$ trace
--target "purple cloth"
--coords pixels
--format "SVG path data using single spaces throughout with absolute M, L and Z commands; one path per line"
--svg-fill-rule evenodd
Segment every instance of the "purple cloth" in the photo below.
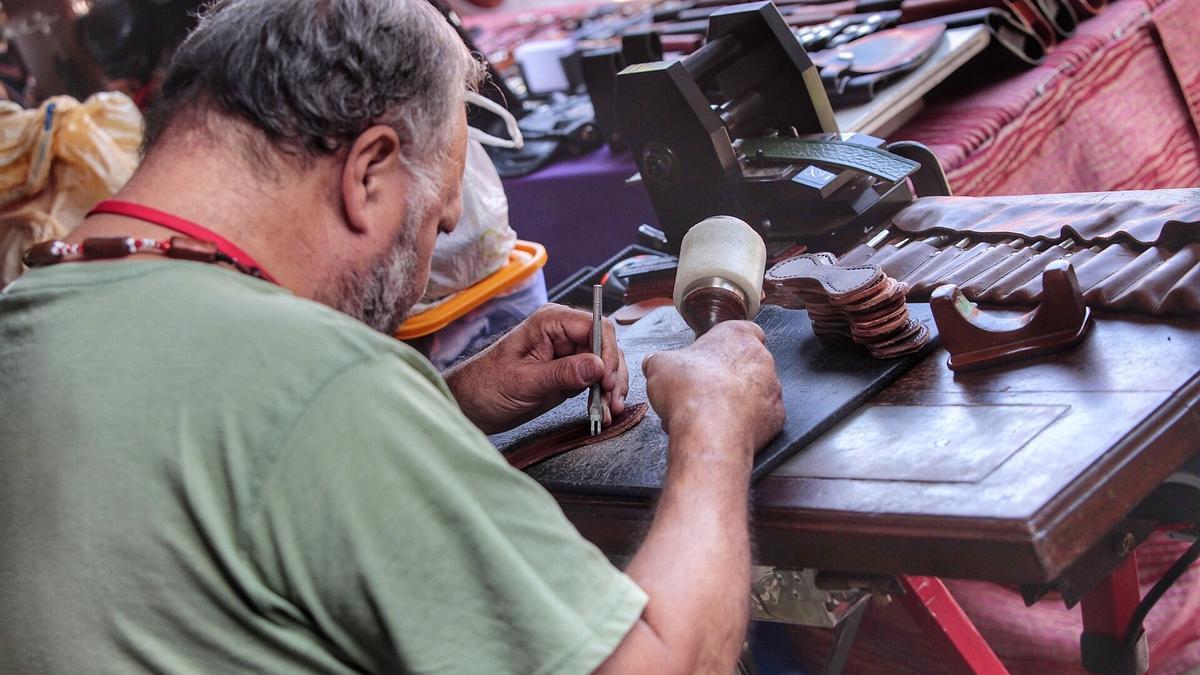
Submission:
M 548 261 L 544 270 L 547 284 L 552 287 L 582 267 L 597 265 L 636 240 L 638 226 L 644 223 L 658 225 L 647 193 L 641 184 L 626 185 L 625 180 L 637 172 L 636 165 L 628 151 L 615 154 L 606 145 L 593 152 L 576 158 L 556 162 L 530 175 L 503 181 L 509 202 L 509 221 L 520 239 L 541 243 L 548 251 Z

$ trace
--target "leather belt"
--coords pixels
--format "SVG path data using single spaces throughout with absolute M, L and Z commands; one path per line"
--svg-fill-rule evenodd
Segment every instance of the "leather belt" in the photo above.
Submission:
M 741 150 L 749 159 L 764 161 L 817 163 L 862 172 L 890 182 L 897 182 L 916 172 L 920 167 L 919 163 L 903 158 L 883 150 L 845 142 L 786 138 L 753 138 L 742 140 Z

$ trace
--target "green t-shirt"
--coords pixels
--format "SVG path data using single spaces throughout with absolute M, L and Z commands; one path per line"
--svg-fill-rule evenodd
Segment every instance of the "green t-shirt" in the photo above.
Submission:
M 604 661 L 641 613 L 647 596 L 573 529 L 551 497 L 525 475 L 509 468 L 483 435 L 464 418 L 435 370 L 411 349 L 321 305 L 297 298 L 277 287 L 213 265 L 164 260 L 68 264 L 31 271 L 0 294 L 0 672 L 288 672 L 587 673 Z

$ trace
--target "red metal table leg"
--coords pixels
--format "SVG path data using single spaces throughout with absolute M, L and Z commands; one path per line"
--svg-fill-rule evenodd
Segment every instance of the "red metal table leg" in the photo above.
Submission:
M 949 665 L 955 670 L 965 673 L 1000 675 L 1008 672 L 940 579 L 933 577 L 901 576 L 900 580 L 906 591 L 897 598 L 921 630 L 933 640 Z
M 1127 627 L 1141 597 L 1138 579 L 1138 569 L 1135 554 L 1131 553 L 1107 578 L 1081 600 L 1081 605 L 1084 634 L 1082 644 L 1084 666 L 1095 672 L 1117 672 L 1118 667 L 1116 663 L 1119 657 L 1115 652 L 1108 653 L 1104 644 L 1112 645 L 1114 650 L 1124 640 Z
M 1131 554 L 1103 581 L 1081 600 L 1081 604 L 1084 632 L 1107 635 L 1119 640 L 1123 639 L 1128 623 L 1140 600 L 1140 589 L 1138 581 L 1138 568 L 1135 555 Z

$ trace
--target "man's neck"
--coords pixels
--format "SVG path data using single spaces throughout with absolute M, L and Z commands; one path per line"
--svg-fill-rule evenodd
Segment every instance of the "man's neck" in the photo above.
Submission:
M 313 297 L 321 276 L 313 268 L 323 266 L 312 245 L 313 220 L 321 218 L 321 202 L 295 182 L 304 180 L 298 175 L 275 181 L 268 181 L 257 175 L 242 157 L 231 157 L 217 149 L 193 147 L 173 148 L 151 154 L 127 184 L 113 198 L 147 206 L 198 224 L 227 239 L 243 250 L 282 286 L 302 297 Z M 178 234 L 166 228 L 136 219 L 110 214 L 98 214 L 87 219 L 67 239 L 75 243 L 89 237 L 126 236 L 165 239 Z

